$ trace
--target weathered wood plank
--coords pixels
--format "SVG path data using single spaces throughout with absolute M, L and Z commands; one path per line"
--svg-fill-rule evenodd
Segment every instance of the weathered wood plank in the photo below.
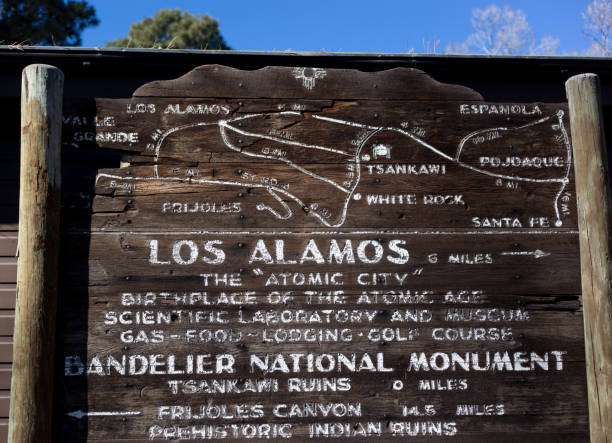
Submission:
M 307 441 L 316 438 L 418 441 L 588 441 L 582 312 L 574 185 L 566 104 L 528 103 L 485 103 L 471 90 L 437 83 L 420 72 L 407 69 L 373 73 L 329 69 L 322 71 L 272 67 L 248 72 L 207 65 L 176 80 L 144 84 L 131 99 L 101 99 L 69 107 L 64 119 L 64 144 L 84 148 L 105 148 L 121 152 L 121 168 L 103 169 L 83 182 L 82 202 L 64 210 L 61 273 L 57 366 L 65 374 L 58 382 L 56 437 L 83 441 L 206 438 Z M 358 408 L 352 415 L 341 411 Z
M 434 80 L 422 71 L 409 68 L 397 68 L 385 71 L 371 72 L 337 69 L 327 70 L 316 68 L 267 67 L 251 71 L 240 70 L 218 65 L 204 65 L 175 80 L 150 82 L 134 91 L 134 97 L 156 97 L 160 96 L 183 97 L 288 98 L 308 99 L 333 97 L 337 99 L 423 99 L 452 98 L 460 100 L 473 99 L 481 99 L 480 95 L 474 91 L 461 86 L 442 84 Z
M 64 74 L 58 69 L 48 65 L 29 65 L 24 69 L 22 77 L 21 112 L 21 140 L 19 222 L 19 248 L 17 285 L 19 294 L 15 314 L 15 345 L 13 349 L 13 359 L 14 371 L 11 383 L 11 400 L 9 438 L 12 442 L 34 443 L 49 440 L 52 434 L 52 401 L 55 331 L 59 248 L 61 181 L 60 165 L 62 103 Z
M 288 172 L 284 166 L 234 163 L 197 168 L 198 177 L 171 176 L 172 170 L 181 169 L 188 173 L 192 168 L 157 167 L 158 179 L 153 167 L 125 168 L 119 171 L 100 171 L 96 188 L 98 194 L 93 202 L 93 227 L 100 229 L 151 229 L 158 223 L 184 230 L 197 230 L 205 222 L 209 228 L 255 228 L 263 218 L 281 229 L 326 227 L 408 229 L 464 229 L 485 231 L 498 230 L 502 231 L 561 227 L 576 229 L 575 199 L 573 193 L 564 189 L 557 183 L 522 183 L 515 188 L 506 188 L 506 183 L 497 183 L 496 179 L 471 171 L 464 173 L 464 179 L 458 182 L 455 175 L 459 171 L 450 165 L 443 175 L 416 177 L 370 174 L 367 170 L 353 190 L 347 193 L 330 185 L 320 186 L 316 178 L 291 175 L 283 180 Z M 316 167 L 323 178 L 338 182 L 344 178 L 343 166 L 307 164 L 302 167 Z M 261 180 L 277 181 L 280 186 L 268 187 Z M 313 186 L 321 188 L 322 193 L 309 192 Z M 562 199 L 555 196 L 563 190 Z
M 606 146 L 600 94 L 599 78 L 592 73 L 573 77 L 565 84 L 571 111 L 571 118 L 574 137 L 574 148 L 578 205 L 578 221 L 580 229 L 580 245 L 582 286 L 584 297 L 585 344 L 587 360 L 587 375 L 589 395 L 590 429 L 592 442 L 604 442 L 612 439 L 612 354 L 612 295 L 610 265 L 611 240 L 609 236 L 609 211 L 611 204 Z
M 310 101 L 305 104 L 274 100 L 268 100 L 268 105 L 251 108 L 248 102 L 233 100 L 199 100 L 195 99 L 175 100 L 153 98 L 146 103 L 145 112 L 135 112 L 135 107 L 140 104 L 130 100 L 96 100 L 96 114 L 71 115 L 64 125 L 64 143 L 84 143 L 95 140 L 100 146 L 154 153 L 148 145 L 163 142 L 161 156 L 184 156 L 201 161 L 223 161 L 223 154 L 232 154 L 227 148 L 213 150 L 214 157 L 199 155 L 208 144 L 220 144 L 218 133 L 221 128 L 231 136 L 237 146 L 251 146 L 256 142 L 284 144 L 298 154 L 305 149 L 297 149 L 295 142 L 347 148 L 357 146 L 363 142 L 364 134 L 376 128 L 387 130 L 385 136 L 395 135 L 405 146 L 404 158 L 427 147 L 425 143 L 454 157 L 463 139 L 467 148 L 489 143 L 491 147 L 502 142 L 515 143 L 513 155 L 519 154 L 557 134 L 563 127 L 555 129 L 545 123 L 567 125 L 567 105 L 543 103 L 486 103 L 479 101 L 468 101 L 464 103 L 432 102 L 397 101 L 393 106 L 384 106 L 385 101 L 339 101 L 331 105 L 326 101 Z M 262 161 L 261 158 L 252 157 L 252 161 Z M 482 141 L 478 135 L 486 135 Z M 322 154 L 311 150 L 311 154 Z M 537 138 L 530 140 L 535 133 Z
M 100 233 L 92 236 L 88 251 L 101 257 L 90 262 L 89 281 L 91 285 L 116 285 L 130 287 L 133 283 L 145 286 L 150 282 L 159 288 L 185 287 L 202 284 L 201 273 L 236 274 L 247 288 L 303 289 L 309 285 L 298 275 L 342 273 L 342 290 L 366 289 L 370 286 L 385 286 L 372 277 L 371 261 L 376 250 L 382 248 L 383 253 L 376 263 L 388 273 L 396 273 L 404 278 L 401 285 L 395 277 L 387 283 L 390 288 L 434 289 L 438 292 L 457 288 L 457 282 L 470 278 L 468 288 L 485 290 L 494 293 L 507 293 L 507 285 L 511 283 L 515 294 L 575 294 L 580 293 L 576 235 L 483 235 L 439 234 L 365 233 L 357 236 L 349 233 L 325 234 L 298 233 L 291 235 L 280 233 L 255 231 L 254 235 L 186 232 L 167 235 L 163 232 L 142 233 Z M 305 252 L 316 247 L 327 265 L 322 269 L 315 259 L 301 258 Z M 217 256 L 224 261 L 208 265 L 202 258 L 209 260 L 215 256 L 203 250 L 206 242 L 218 249 Z M 272 282 L 265 286 L 266 279 L 279 272 L 291 272 L 287 282 Z M 401 256 L 391 250 L 391 242 L 407 251 L 397 264 L 387 258 L 396 259 Z M 197 258 L 190 264 L 178 265 L 174 258 L 191 260 L 191 251 L 198 250 Z M 281 254 L 282 246 L 283 261 L 302 261 L 301 265 L 279 263 L 276 254 Z M 541 257 L 514 255 L 536 251 L 546 255 Z M 157 264 L 151 261 L 151 240 L 156 250 Z M 335 247 L 352 255 L 336 258 Z M 71 241 L 77 248 L 83 236 L 75 236 Z M 362 285 L 358 280 L 359 274 L 368 274 L 369 281 L 364 276 Z M 176 255 L 172 253 L 178 242 L 182 246 Z M 259 253 L 265 248 L 270 255 L 269 259 Z M 70 269 L 65 269 L 66 275 L 76 278 Z M 261 276 L 254 273 L 255 269 L 263 269 Z M 360 256 L 359 251 L 360 245 L 364 248 Z M 328 285 L 319 284 L 323 289 Z

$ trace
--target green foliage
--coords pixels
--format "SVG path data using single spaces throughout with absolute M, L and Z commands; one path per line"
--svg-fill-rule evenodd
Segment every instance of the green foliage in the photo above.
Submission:
M 135 47 L 169 49 L 230 49 L 219 32 L 218 20 L 212 18 L 207 14 L 201 17 L 199 14 L 193 15 L 187 12 L 182 12 L 178 9 L 161 9 L 153 18 L 149 17 L 140 22 L 132 23 L 127 38 L 119 39 L 107 43 L 107 46 L 120 47 Z
M 70 0 L 66 2 L 62 0 L 0 0 L 0 41 L 4 44 L 14 44 L 23 43 L 28 44 L 77 46 L 81 44 L 80 34 L 87 26 L 94 26 L 98 24 L 95 9 L 84 1 Z

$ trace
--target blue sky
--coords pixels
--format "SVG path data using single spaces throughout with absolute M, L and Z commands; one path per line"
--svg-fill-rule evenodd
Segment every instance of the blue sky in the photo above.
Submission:
M 471 32 L 470 16 L 473 8 L 483 8 L 492 3 L 523 10 L 536 36 L 552 35 L 560 39 L 559 53 L 582 52 L 590 44 L 582 32 L 583 21 L 580 14 L 591 0 L 514 0 L 502 2 L 470 0 L 230 0 L 207 1 L 203 0 L 88 0 L 96 9 L 101 25 L 83 31 L 83 46 L 101 46 L 110 40 L 127 36 L 130 24 L 152 15 L 159 9 L 176 8 L 202 14 L 206 13 L 219 20 L 221 33 L 232 48 L 237 50 L 278 51 L 289 50 L 306 51 L 402 53 L 412 49 L 417 53 L 427 52 L 427 41 L 431 53 L 434 41 L 439 41 L 442 49 L 449 43 L 464 40 Z

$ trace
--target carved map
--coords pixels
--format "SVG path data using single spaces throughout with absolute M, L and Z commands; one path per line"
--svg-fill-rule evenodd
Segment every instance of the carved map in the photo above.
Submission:
M 57 363 L 63 369 L 56 385 L 56 434 L 61 441 L 237 440 L 444 441 L 588 441 L 578 246 L 570 133 L 565 103 L 491 103 L 469 88 L 439 83 L 421 71 L 405 68 L 376 72 L 300 67 L 269 67 L 250 72 L 208 64 L 178 79 L 145 84 L 128 99 L 96 99 L 94 116 L 67 109 L 64 114 L 64 148 L 120 150 L 121 167 L 99 170 L 89 186 L 78 191 L 88 216 L 64 222 L 64 304 Z

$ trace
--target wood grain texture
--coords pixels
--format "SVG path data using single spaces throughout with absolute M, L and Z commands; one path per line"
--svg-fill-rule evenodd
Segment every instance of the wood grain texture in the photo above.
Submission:
M 246 71 L 218 65 L 204 65 L 175 80 L 150 82 L 134 91 L 133 97 L 184 97 L 291 98 L 309 99 L 333 97 L 337 99 L 411 99 L 416 100 L 423 98 L 435 100 L 444 97 L 459 100 L 482 99 L 481 95 L 465 87 L 442 84 L 436 81 L 422 71 L 410 68 L 397 68 L 379 72 L 362 72 L 354 70 L 334 69 L 326 70 L 318 68 L 267 67 L 251 71 Z
M 611 263 L 610 258 L 611 248 L 609 229 L 610 190 L 606 144 L 601 106 L 599 78 L 592 73 L 571 77 L 565 85 L 569 102 L 575 160 L 576 184 L 580 238 L 581 267 L 584 310 L 585 344 L 587 365 L 591 442 L 608 442 L 612 440 L 612 294 L 610 270 Z
M 61 115 L 63 92 L 63 73 L 56 68 L 46 65 L 31 65 L 24 69 L 22 83 L 21 164 L 20 187 L 19 236 L 20 254 L 18 258 L 17 298 L 13 362 L 14 374 L 11 385 L 12 405 L 10 412 L 9 440 L 13 442 L 43 442 L 50 440 L 53 378 L 53 354 L 55 338 L 55 320 L 57 289 L 57 270 L 59 251 L 59 224 L 61 181 L 60 171 Z
M 107 441 L 176 440 L 203 437 L 235 441 L 267 439 L 264 433 L 288 424 L 293 442 L 332 438 L 342 441 L 589 441 L 577 224 L 567 105 L 563 103 L 487 103 L 467 88 L 440 84 L 419 70 L 403 69 L 376 73 L 270 67 L 251 72 L 205 65 L 178 79 L 145 84 L 129 99 L 100 99 L 65 109 L 64 144 L 84 148 L 104 148 L 117 153 L 117 163 L 84 180 L 73 205 L 64 209 L 61 265 L 61 304 L 58 314 L 57 393 L 54 427 L 60 441 Z M 283 413 L 283 408 L 307 405 L 357 405 L 362 411 L 356 415 Z M 194 373 L 192 359 L 231 358 L 233 372 Z M 332 370 L 319 363 L 364 358 L 362 368 L 336 363 Z M 485 369 L 458 363 L 462 359 L 478 360 Z

